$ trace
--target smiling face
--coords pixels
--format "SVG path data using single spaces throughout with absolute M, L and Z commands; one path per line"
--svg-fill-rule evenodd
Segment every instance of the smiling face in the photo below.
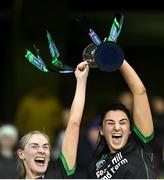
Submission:
M 23 150 L 21 149 L 18 150 L 18 155 L 21 160 L 22 160 L 25 167 L 26 173 L 26 178 L 36 178 L 40 176 L 44 175 L 45 172 L 47 168 L 50 157 L 50 146 L 47 138 L 42 134 L 33 134 L 28 141 Z
M 128 138 L 131 132 L 130 129 L 130 123 L 128 118 L 126 114 L 121 110 L 112 110 L 107 112 L 103 120 L 102 128 L 101 128 L 100 132 L 105 138 L 110 149 L 111 153 L 115 153 L 116 152 L 123 147 L 124 147 L 128 140 Z

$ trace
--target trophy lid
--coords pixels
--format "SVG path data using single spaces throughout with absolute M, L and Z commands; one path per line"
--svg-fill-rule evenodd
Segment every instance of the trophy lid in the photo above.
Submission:
M 96 63 L 102 71 L 111 72 L 118 70 L 121 65 L 122 64 L 124 59 L 124 55 L 123 50 L 119 47 L 117 43 L 111 41 L 107 41 L 100 44 L 95 51 L 94 55 Z

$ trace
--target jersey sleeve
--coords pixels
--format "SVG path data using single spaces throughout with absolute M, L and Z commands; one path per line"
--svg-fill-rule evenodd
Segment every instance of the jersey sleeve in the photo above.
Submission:
M 45 177 L 47 179 L 73 179 L 75 173 L 76 167 L 75 167 L 71 169 L 69 168 L 67 163 L 62 153 L 57 160 L 53 161 L 52 160 L 49 164 L 49 166 L 46 172 Z
M 154 130 L 150 136 L 144 136 L 140 131 L 135 125 L 134 123 L 133 128 L 133 130 L 138 137 L 143 143 L 147 143 L 151 141 L 152 139 L 153 141 L 154 135 Z
M 62 168 L 64 168 L 65 172 L 67 176 L 71 176 L 75 174 L 76 167 L 74 167 L 71 169 L 69 168 L 65 158 L 63 154 L 61 154 L 59 158 Z

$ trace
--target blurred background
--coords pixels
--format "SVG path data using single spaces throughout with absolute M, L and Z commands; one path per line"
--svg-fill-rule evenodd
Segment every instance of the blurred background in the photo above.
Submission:
M 21 133 L 21 128 L 31 130 L 25 122 L 31 108 L 32 109 L 30 125 L 34 120 L 37 124 L 41 123 L 41 117 L 47 120 L 43 110 L 47 109 L 47 115 L 50 105 L 53 112 L 53 107 L 57 108 L 53 117 L 58 117 L 57 110 L 62 117 L 62 108 L 69 108 L 73 98 L 75 87 L 75 81 L 74 74 L 44 73 L 38 70 L 25 59 L 26 48 L 34 52 L 33 44 L 40 49 L 40 54 L 46 63 L 50 64 L 51 58 L 46 37 L 46 29 L 50 32 L 57 46 L 60 53 L 60 58 L 64 63 L 75 67 L 82 59 L 82 53 L 84 49 L 91 41 L 89 37 L 77 22 L 76 18 L 83 18 L 87 20 L 102 40 L 109 35 L 110 30 L 115 13 L 119 12 L 124 14 L 124 24 L 118 42 L 123 49 L 127 60 L 136 70 L 145 84 L 151 102 L 155 103 L 154 99 L 158 101 L 158 110 L 156 111 L 161 122 L 160 127 L 161 132 L 164 132 L 164 99 L 164 60 L 163 56 L 164 50 L 164 8 L 159 0 L 150 2 L 123 0 L 113 1 L 109 0 L 29 0 L 1 0 L 0 5 L 0 78 L 1 85 L 0 92 L 0 124 L 12 123 L 17 126 L 21 136 L 25 131 L 24 129 Z M 96 69 L 91 69 L 88 81 L 87 94 L 87 99 L 83 123 L 84 127 L 91 118 L 97 114 L 103 105 L 107 103 L 112 103 L 119 97 L 121 93 L 128 90 L 127 86 L 118 72 L 108 73 L 100 71 L 97 67 Z M 25 98 L 30 92 L 41 97 L 45 97 L 45 86 L 48 90 L 48 93 L 55 97 L 55 103 L 48 101 L 42 105 L 40 102 L 35 103 L 29 98 Z M 164 161 L 163 145 L 159 152 L 162 165 Z M 58 132 L 63 127 L 56 123 L 55 126 Z M 156 110 L 152 104 L 153 112 Z M 36 116 L 41 112 L 41 116 Z M 50 118 L 50 122 L 54 121 Z M 32 114 L 35 110 L 35 115 Z
M 50 32 L 57 45 L 60 54 L 60 58 L 67 64 L 75 67 L 81 60 L 83 50 L 91 41 L 85 32 L 75 20 L 77 18 L 86 18 L 90 24 L 100 37 L 102 39 L 108 35 L 112 24 L 115 12 L 120 12 L 124 14 L 125 18 L 124 24 L 118 42 L 124 50 L 126 59 L 132 64 L 142 78 L 150 95 L 163 95 L 164 90 L 163 79 L 163 75 L 164 61 L 163 57 L 164 43 L 164 12 L 159 1 L 151 4 L 150 2 L 145 4 L 140 0 L 136 2 L 119 0 L 117 1 L 79 0 L 80 1 L 70 0 L 65 1 L 59 0 L 2 0 L 0 4 L 0 37 L 1 41 L 0 45 L 1 79 L 1 89 L 0 98 L 1 98 L 0 109 L 1 121 L 12 121 L 19 99 L 33 87 L 38 80 L 42 80 L 54 94 L 58 96 L 64 104 L 70 104 L 74 91 L 74 75 L 70 74 L 64 75 L 56 73 L 43 73 L 27 62 L 24 56 L 27 48 L 34 52 L 33 46 L 34 44 L 40 49 L 40 53 L 45 62 L 50 63 L 50 54 L 48 49 L 48 45 L 46 37 L 46 29 Z M 123 90 L 127 88 L 122 78 L 118 72 L 110 73 L 99 72 L 99 69 L 92 69 L 89 79 L 87 106 L 91 108 L 90 104 L 96 104 L 102 101 L 111 101 Z
M 0 7 L 0 33 L 1 41 L 0 46 L 1 72 L 1 91 L 0 95 L 1 99 L 1 119 L 4 121 L 12 121 L 17 104 L 21 96 L 27 93 L 38 80 L 42 79 L 52 91 L 60 97 L 64 103 L 69 103 L 72 99 L 74 78 L 72 74 L 67 75 L 63 75 L 56 73 L 45 74 L 39 71 L 25 60 L 25 48 L 32 49 L 35 43 L 40 49 L 41 55 L 45 61 L 50 62 L 50 56 L 46 36 L 46 29 L 52 34 L 61 55 L 61 59 L 68 64 L 74 66 L 81 61 L 81 55 L 83 50 L 91 41 L 80 26 L 74 19 L 84 17 L 88 19 L 91 25 L 97 33 L 102 39 L 108 35 L 112 24 L 115 12 L 121 12 L 125 15 L 125 19 L 122 31 L 118 41 L 124 50 L 126 59 L 132 64 L 145 82 L 147 88 L 150 95 L 155 94 L 163 95 L 164 90 L 163 79 L 163 75 L 164 61 L 163 57 L 164 39 L 164 13 L 162 7 L 159 3 L 148 3 L 144 5 L 141 0 L 135 2 L 127 1 L 115 1 L 81 0 L 77 1 L 73 0 L 64 1 L 50 0 L 2 0 Z M 108 74 L 96 70 L 92 70 L 89 82 L 88 94 L 90 94 L 88 98 L 88 104 L 96 101 L 113 100 L 115 95 L 125 88 L 125 85 L 118 73 Z

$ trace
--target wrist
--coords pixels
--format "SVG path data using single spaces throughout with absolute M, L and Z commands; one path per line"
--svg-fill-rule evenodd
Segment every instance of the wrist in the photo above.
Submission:
M 77 79 L 77 85 L 86 85 L 87 81 L 87 79 Z

